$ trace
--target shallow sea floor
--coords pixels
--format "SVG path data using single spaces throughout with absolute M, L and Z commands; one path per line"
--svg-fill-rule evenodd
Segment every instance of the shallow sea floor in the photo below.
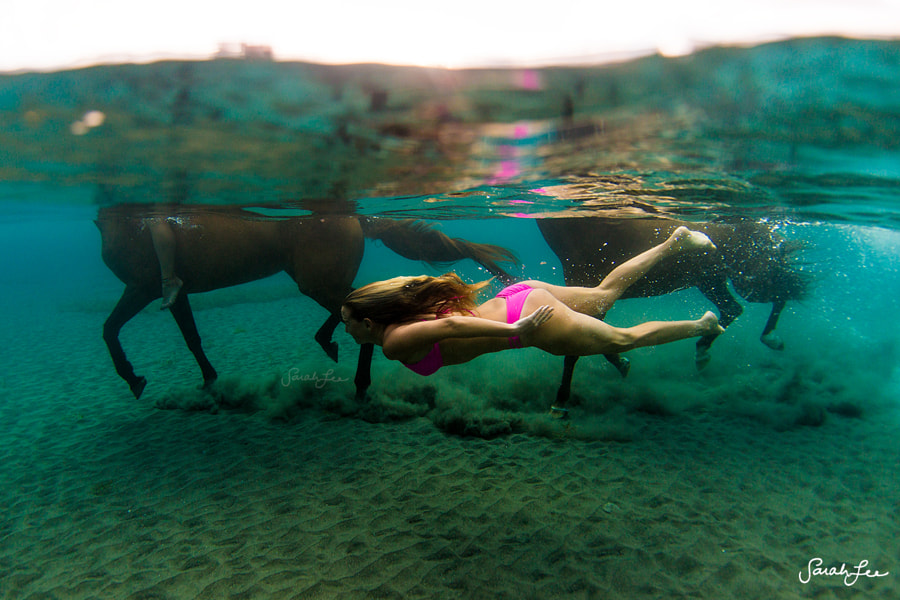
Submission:
M 629 380 L 619 381 L 610 369 L 586 366 L 572 420 L 559 424 L 544 415 L 562 361 L 529 354 L 520 358 L 488 357 L 476 368 L 424 387 L 402 369 L 376 359 L 373 400 L 381 409 L 369 412 L 351 403 L 354 345 L 341 333 L 342 364 L 335 368 L 310 339 L 325 313 L 307 301 L 281 294 L 280 283 L 198 299 L 197 319 L 226 391 L 211 397 L 196 390 L 199 374 L 168 315 L 151 306 L 123 331 L 123 341 L 138 370 L 152 379 L 142 399 L 135 400 L 114 373 L 99 332 L 119 288 L 114 281 L 87 292 L 42 300 L 22 284 L 3 303 L 7 315 L 0 413 L 0 598 L 532 598 L 655 597 L 678 598 L 896 598 L 900 592 L 900 518 L 896 499 L 897 413 L 887 406 L 859 417 L 830 411 L 818 426 L 791 425 L 727 406 L 751 400 L 723 395 L 725 384 L 690 373 L 673 394 L 706 393 L 705 397 L 647 399 L 655 393 L 646 379 L 654 369 L 674 387 L 677 377 L 660 366 L 674 356 L 690 367 L 691 345 L 637 356 Z M 849 587 L 841 577 L 815 576 L 805 585 L 800 578 L 813 558 L 852 568 L 863 560 L 886 577 L 861 578 Z M 460 380 L 505 368 L 482 387 L 492 401 L 480 401 Z M 333 367 L 330 381 L 290 380 L 290 371 L 319 379 Z M 756 375 L 724 371 L 717 377 L 733 383 Z M 530 360 L 545 366 L 549 374 L 528 378 Z M 722 340 L 719 357 L 743 346 Z M 800 386 L 789 379 L 777 389 L 786 394 Z M 494 439 L 461 435 L 466 429 Z

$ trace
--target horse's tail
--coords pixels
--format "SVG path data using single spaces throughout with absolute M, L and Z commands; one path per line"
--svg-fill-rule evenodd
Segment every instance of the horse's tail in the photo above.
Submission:
M 443 265 L 463 259 L 470 258 L 481 265 L 505 284 L 516 280 L 497 263 L 519 264 L 516 255 L 507 249 L 496 245 L 476 243 L 460 238 L 450 238 L 426 223 L 411 219 L 400 220 L 370 217 L 360 219 L 361 226 L 366 237 L 380 240 L 389 248 L 404 257 L 413 260 L 420 260 L 434 266 Z
M 776 276 L 775 289 L 780 290 L 781 300 L 802 300 L 808 297 L 817 280 L 815 274 L 803 268 L 806 264 L 801 262 L 797 255 L 806 247 L 802 242 L 782 241 L 779 247 L 782 266 Z

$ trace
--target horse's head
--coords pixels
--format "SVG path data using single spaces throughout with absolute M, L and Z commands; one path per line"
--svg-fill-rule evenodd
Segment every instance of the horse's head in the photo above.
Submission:
M 746 221 L 733 225 L 733 233 L 728 240 L 719 247 L 728 268 L 728 274 L 737 292 L 749 302 L 769 302 L 799 300 L 806 296 L 812 284 L 811 274 L 798 268 L 795 255 L 803 245 L 786 240 L 776 233 L 768 224 L 751 221 Z

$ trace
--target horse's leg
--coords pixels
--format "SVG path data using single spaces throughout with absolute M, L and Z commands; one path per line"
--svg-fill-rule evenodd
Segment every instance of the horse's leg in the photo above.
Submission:
M 204 388 L 211 386 L 217 378 L 217 372 L 207 358 L 202 348 L 201 340 L 186 293 L 181 293 L 176 298 L 174 304 L 169 308 L 182 334 L 188 348 L 194 356 L 201 370 L 204 381 Z
M 127 286 L 121 297 L 105 322 L 103 328 L 103 336 L 117 373 L 129 386 L 134 398 L 139 399 L 147 383 L 146 377 L 135 375 L 132 364 L 128 361 L 119 339 L 119 334 L 123 326 L 152 301 L 155 297 L 143 291 L 133 287 Z
M 565 406 L 570 397 L 571 387 L 575 366 L 580 356 L 565 356 L 564 361 L 564 369 L 562 379 L 558 389 L 555 403 L 551 407 L 551 416 L 558 418 L 562 418 L 566 416 L 568 411 Z
M 368 343 L 361 345 L 356 374 L 354 381 L 356 388 L 356 399 L 361 400 L 365 399 L 367 390 L 371 383 L 371 364 L 375 345 Z
M 706 285 L 702 284 L 698 286 L 701 292 L 707 298 L 715 305 L 719 313 L 719 323 L 724 329 L 743 313 L 743 307 L 728 290 L 727 283 L 724 279 L 713 284 Z M 696 345 L 695 365 L 698 370 L 703 369 L 711 361 L 710 348 L 717 336 L 704 336 L 699 339 Z
M 610 363 L 617 369 L 623 379 L 627 376 L 630 369 L 630 359 L 619 354 L 606 354 L 604 356 L 607 360 Z
M 333 339 L 333 335 L 337 327 L 341 322 L 340 316 L 331 313 L 328 318 L 318 330 L 314 336 L 316 341 L 322 348 L 325 352 L 334 362 L 338 362 L 338 344 Z
M 566 356 L 564 359 L 564 369 L 562 379 L 558 389 L 555 402 L 551 407 L 551 416 L 558 418 L 566 417 L 567 411 L 565 407 L 571 395 L 571 385 L 574 373 L 574 369 L 579 357 L 577 356 Z M 630 360 L 617 354 L 609 354 L 604 356 L 610 363 L 614 365 L 623 377 L 627 375 L 630 368 Z
M 551 408 L 551 415 L 557 418 L 564 417 L 567 411 L 564 407 L 570 396 L 571 383 L 574 373 L 574 368 L 579 356 L 566 356 L 564 362 L 564 370 L 562 380 L 557 392 L 556 402 Z M 603 356 L 619 371 L 621 377 L 625 378 L 630 370 L 630 360 L 618 354 L 607 354 Z M 604 320 L 607 311 L 603 311 L 597 315 L 597 319 Z
M 760 339 L 765 345 L 774 350 L 782 351 L 785 348 L 784 341 L 778 336 L 773 333 L 776 327 L 781 313 L 785 307 L 786 301 L 782 300 L 778 300 L 773 303 L 772 310 L 766 324 Z
M 287 263 L 284 270 L 294 280 L 300 293 L 307 296 L 328 311 L 329 316 L 316 332 L 314 338 L 326 354 L 334 361 L 338 362 L 339 346 L 332 338 L 337 327 L 341 322 L 340 309 L 346 295 L 352 291 L 352 285 L 361 264 L 365 247 L 365 240 L 358 218 L 333 217 L 313 220 L 293 219 L 285 222 L 284 240 Z
M 371 384 L 371 365 L 374 349 L 374 344 L 361 344 L 356 373 L 354 380 L 356 388 L 356 400 L 363 400 L 366 396 L 367 391 Z M 320 328 L 315 335 L 315 339 L 330 357 L 336 362 L 338 361 L 338 344 L 332 338 L 337 326 L 341 321 L 340 317 L 332 314 Z

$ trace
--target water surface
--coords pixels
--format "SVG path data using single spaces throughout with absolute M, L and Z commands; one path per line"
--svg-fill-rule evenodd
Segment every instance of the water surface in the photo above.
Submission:
M 897 590 L 900 559 L 895 503 L 898 372 L 898 234 L 900 44 L 813 38 L 749 48 L 719 48 L 676 59 L 655 57 L 604 67 L 457 71 L 365 65 L 344 67 L 231 60 L 104 66 L 65 72 L 0 76 L 0 255 L 3 261 L 0 429 L 3 503 L 0 593 L 5 597 L 474 597 L 839 597 L 847 581 L 822 575 L 805 584 L 797 576 L 817 556 L 827 565 L 865 561 L 890 576 L 862 579 L 850 590 L 861 597 L 888 597 Z M 806 299 L 788 302 L 777 328 L 785 349 L 773 351 L 758 340 L 771 306 L 739 298 L 745 312 L 714 345 L 710 365 L 698 372 L 692 342 L 635 351 L 626 380 L 598 356 L 579 361 L 568 422 L 548 419 L 563 361 L 534 351 L 496 354 L 422 380 L 375 353 L 371 394 L 363 403 L 352 397 L 357 346 L 338 328 L 339 363 L 331 362 L 312 337 L 329 314 L 283 275 L 191 298 L 207 353 L 221 375 L 215 392 L 198 391 L 201 375 L 170 316 L 153 303 L 124 328 L 121 342 L 149 386 L 137 400 L 115 373 L 101 335 L 104 321 L 125 287 L 101 261 L 97 209 L 131 203 L 167 205 L 167 211 L 242 205 L 248 219 L 375 217 L 424 220 L 448 235 L 506 247 L 520 258 L 512 275 L 564 283 L 563 263 L 540 233 L 537 219 L 663 216 L 695 223 L 763 223 L 795 248 L 792 263 L 815 283 Z M 694 288 L 657 298 L 622 300 L 607 318 L 614 325 L 697 316 L 712 305 Z M 381 242 L 369 240 L 354 284 L 390 276 L 455 270 L 471 281 L 490 276 L 474 262 L 435 266 L 400 257 Z

